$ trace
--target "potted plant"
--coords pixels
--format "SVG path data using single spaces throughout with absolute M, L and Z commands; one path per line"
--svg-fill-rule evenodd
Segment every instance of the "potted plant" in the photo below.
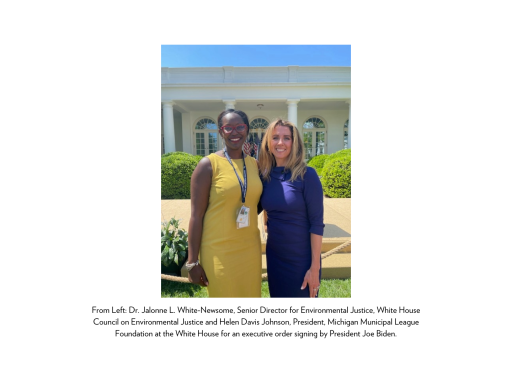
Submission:
M 166 274 L 180 276 L 180 272 L 188 257 L 188 233 L 184 230 L 179 228 L 179 220 L 173 218 L 168 222 L 163 222 L 161 229 L 161 273 Z

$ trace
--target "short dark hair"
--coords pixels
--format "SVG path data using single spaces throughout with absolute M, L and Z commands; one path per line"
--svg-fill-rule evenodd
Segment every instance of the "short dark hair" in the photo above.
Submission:
M 240 116 L 245 124 L 249 127 L 249 123 L 247 115 L 242 111 L 238 110 L 231 109 L 227 109 L 219 114 L 218 119 L 218 128 L 220 129 L 222 125 L 221 121 L 224 116 L 230 113 L 234 113 Z

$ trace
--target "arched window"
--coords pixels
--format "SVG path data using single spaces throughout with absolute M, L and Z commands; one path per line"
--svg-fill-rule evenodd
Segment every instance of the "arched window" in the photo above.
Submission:
M 317 117 L 311 117 L 304 123 L 303 128 L 303 135 L 304 143 L 306 151 L 306 161 L 317 155 L 324 154 L 326 153 L 326 126 L 323 120 Z
M 268 127 L 269 123 L 266 119 L 262 118 L 254 118 L 250 123 L 249 131 L 249 135 L 256 143 L 260 143 L 264 133 L 265 129 Z
M 195 144 L 194 143 L 195 150 L 195 154 L 203 156 L 216 152 L 218 149 L 218 130 L 217 125 L 212 119 L 208 118 L 201 118 L 196 124 L 194 128 Z

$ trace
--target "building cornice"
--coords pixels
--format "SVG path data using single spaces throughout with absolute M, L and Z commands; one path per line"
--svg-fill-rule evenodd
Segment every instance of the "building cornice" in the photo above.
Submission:
M 305 87 L 320 86 L 325 87 L 346 86 L 350 86 L 352 82 L 340 82 L 332 83 L 334 82 L 310 83 L 305 82 L 299 83 L 293 83 L 280 82 L 276 83 L 200 83 L 190 83 L 168 84 L 162 83 L 160 87 L 164 88 L 203 87 L 201 88 L 210 87 L 275 87 L 300 87 L 307 86 Z
M 298 66 L 276 67 L 241 67 L 225 66 L 220 67 L 180 68 L 161 68 L 161 84 L 170 85 L 185 85 L 187 86 L 211 84 L 298 84 L 351 83 L 351 67 L 325 67 L 319 66 L 315 67 L 311 66 L 304 67 Z

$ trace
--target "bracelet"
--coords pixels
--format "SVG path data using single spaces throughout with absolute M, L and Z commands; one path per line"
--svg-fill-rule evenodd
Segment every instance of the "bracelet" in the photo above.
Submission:
M 199 264 L 199 260 L 195 261 L 197 262 L 191 263 L 186 263 L 185 266 L 188 272 L 189 271 L 193 269 L 193 268 Z

